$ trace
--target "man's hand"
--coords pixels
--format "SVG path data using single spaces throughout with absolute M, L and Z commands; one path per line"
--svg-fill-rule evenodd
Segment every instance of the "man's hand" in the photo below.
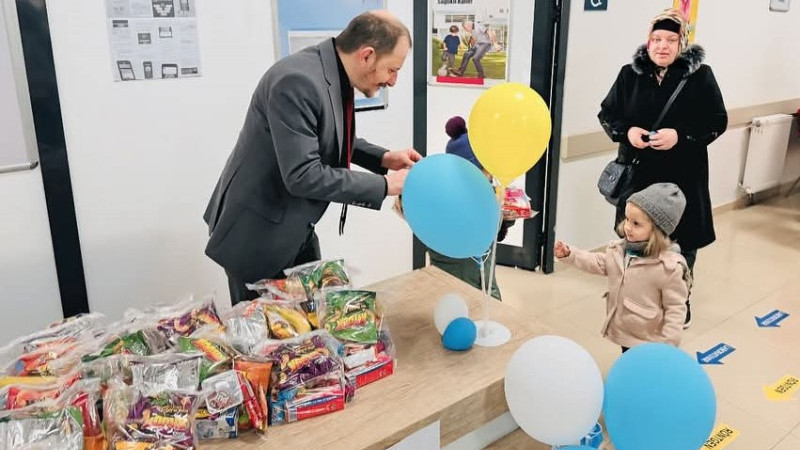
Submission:
M 678 143 L 678 132 L 674 129 L 667 128 L 658 130 L 658 132 L 650 136 L 650 145 L 653 149 L 660 150 L 670 150 Z
M 639 127 L 632 127 L 628 130 L 627 135 L 628 139 L 633 146 L 638 149 L 643 149 L 649 146 L 648 142 L 646 142 L 641 138 L 645 135 L 649 135 L 649 131 L 643 129 Z
M 408 173 L 408 169 L 403 169 L 391 172 L 387 175 L 385 177 L 387 184 L 387 196 L 393 196 L 400 195 L 403 189 L 404 183 Z
M 381 167 L 391 170 L 409 169 L 417 162 L 423 158 L 414 148 L 407 148 L 409 149 L 394 151 L 390 151 L 383 154 L 381 162 Z
M 557 241 L 554 246 L 554 255 L 558 258 L 564 258 L 569 256 L 571 252 L 569 246 L 561 241 Z

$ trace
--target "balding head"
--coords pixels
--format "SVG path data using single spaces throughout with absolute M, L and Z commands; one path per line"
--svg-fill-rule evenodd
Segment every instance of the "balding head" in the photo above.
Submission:
M 352 53 L 363 47 L 372 47 L 379 58 L 393 52 L 400 39 L 407 39 L 408 46 L 411 47 L 411 38 L 409 30 L 397 17 L 385 10 L 374 10 L 357 15 L 336 38 L 336 46 L 342 53 Z

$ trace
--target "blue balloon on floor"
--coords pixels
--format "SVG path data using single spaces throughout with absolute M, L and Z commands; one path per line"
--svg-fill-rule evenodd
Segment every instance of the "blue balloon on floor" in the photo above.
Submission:
M 467 318 L 461 317 L 453 320 L 446 328 L 442 336 L 442 343 L 445 348 L 452 351 L 462 351 L 469 350 L 473 345 L 476 339 L 477 333 L 477 328 L 473 321 Z
M 606 379 L 603 412 L 607 430 L 612 442 L 617 450 L 695 450 L 702 447 L 713 429 L 716 415 L 716 399 L 714 389 L 708 376 L 701 366 L 690 356 L 677 348 L 663 343 L 647 343 L 632 348 L 621 356 L 611 368 Z
M 404 186 L 402 196 L 403 213 L 413 232 L 425 245 L 442 254 L 454 258 L 463 258 L 481 256 L 488 250 L 497 235 L 500 217 L 500 207 L 493 189 L 485 175 L 471 163 L 459 156 L 448 154 L 437 154 L 425 158 L 415 164 L 408 174 Z

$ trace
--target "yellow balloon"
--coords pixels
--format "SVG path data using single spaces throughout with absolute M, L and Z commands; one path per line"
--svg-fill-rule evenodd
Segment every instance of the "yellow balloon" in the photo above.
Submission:
M 541 157 L 545 151 L 550 138 L 552 125 L 549 111 L 543 99 L 530 87 L 520 83 L 505 83 L 491 88 L 481 95 L 472 108 L 468 124 L 468 137 L 474 153 L 481 164 L 505 186 L 530 169 Z

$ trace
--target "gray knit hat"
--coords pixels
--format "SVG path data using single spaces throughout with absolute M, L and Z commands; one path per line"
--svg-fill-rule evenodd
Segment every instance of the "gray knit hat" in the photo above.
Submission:
M 650 217 L 658 228 L 668 235 L 673 233 L 679 222 L 686 206 L 686 200 L 684 195 L 678 186 L 672 183 L 656 183 L 631 195 L 627 200 L 641 209 Z

